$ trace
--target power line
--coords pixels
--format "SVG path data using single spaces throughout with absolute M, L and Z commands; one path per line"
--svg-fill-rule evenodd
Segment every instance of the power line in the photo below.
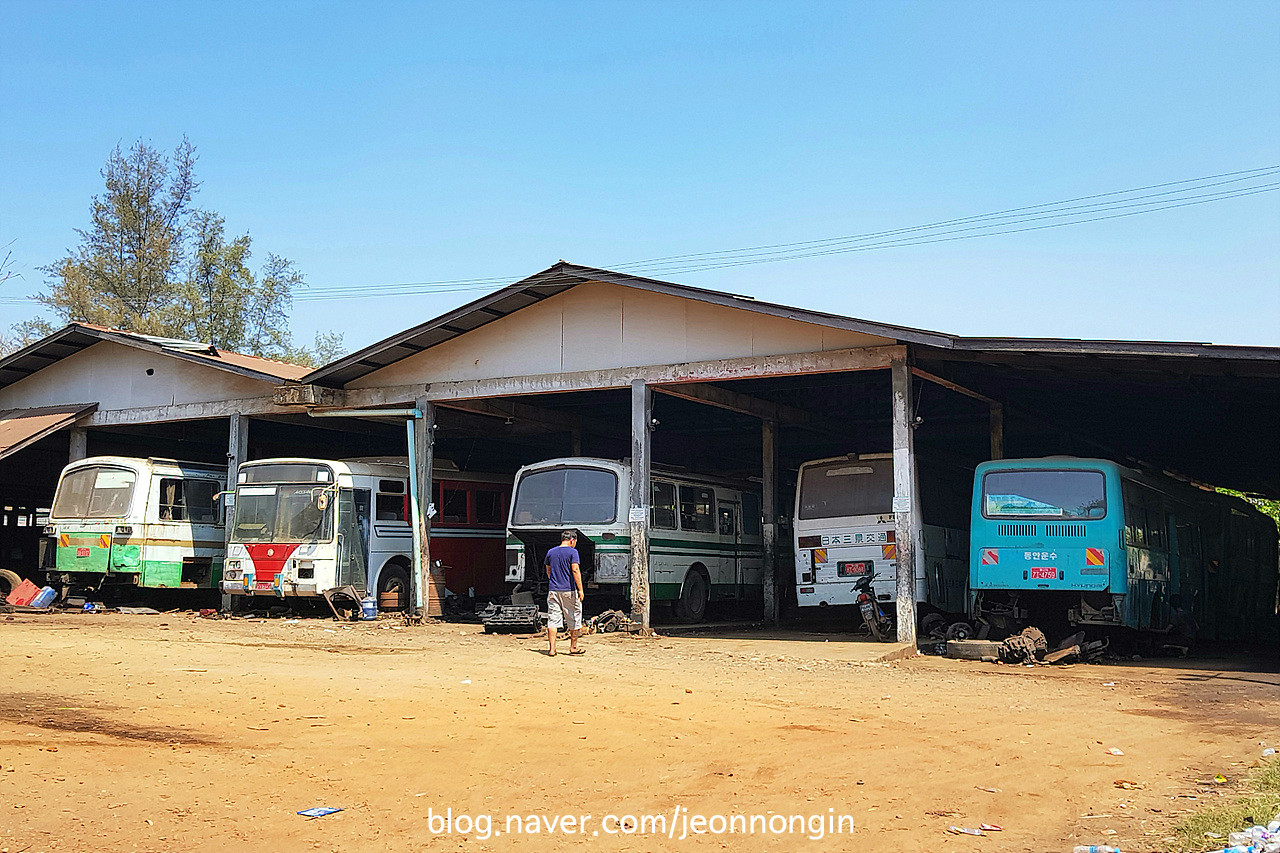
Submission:
M 1113 219 L 1275 191 L 1280 185 L 1270 183 L 1194 195 L 1200 190 L 1280 176 L 1280 166 L 1271 166 L 1089 195 L 926 224 L 859 235 L 659 257 L 606 266 L 622 272 L 672 275 L 760 263 L 768 263 L 856 251 L 910 246 L 1015 233 Z M 357 286 L 310 288 L 296 298 L 300 301 L 317 301 L 364 296 L 392 296 L 484 290 L 511 283 L 516 277 L 480 278 Z M 1049 219 L 1069 219 L 1037 227 L 1019 228 L 1009 227 Z M 1140 195 L 1135 194 L 1169 187 L 1178 189 Z M 1092 201 L 1106 197 L 1111 201 Z

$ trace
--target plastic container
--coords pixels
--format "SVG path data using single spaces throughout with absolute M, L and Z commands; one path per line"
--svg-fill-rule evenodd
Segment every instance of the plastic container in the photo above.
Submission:
M 31 606 L 43 608 L 49 606 L 55 599 L 57 595 L 56 591 L 52 587 L 46 586 L 41 588 L 35 597 L 31 600 Z
M 374 596 L 370 595 L 361 600 L 361 613 L 360 617 L 362 621 L 373 621 L 377 619 L 378 609 L 377 599 Z

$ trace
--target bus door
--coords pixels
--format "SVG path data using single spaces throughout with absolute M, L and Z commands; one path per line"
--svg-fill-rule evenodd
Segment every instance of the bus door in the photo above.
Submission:
M 340 488 L 338 496 L 338 557 L 336 586 L 350 585 L 361 591 L 366 591 L 369 560 L 370 511 L 370 489 Z
M 722 593 L 723 597 L 741 598 L 743 582 L 740 547 L 739 505 L 728 501 L 718 501 L 718 524 L 719 546 L 727 556 L 721 558 L 722 573 L 721 578 L 726 584 L 732 584 L 733 593 Z M 712 598 L 716 597 L 715 583 L 713 579 Z

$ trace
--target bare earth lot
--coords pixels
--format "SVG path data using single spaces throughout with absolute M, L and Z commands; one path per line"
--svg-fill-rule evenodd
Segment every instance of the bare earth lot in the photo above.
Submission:
M 159 616 L 77 615 L 0 617 L 0 848 L 9 853 L 96 850 L 671 850 L 1053 851 L 1088 842 L 1119 844 L 1126 852 L 1163 849 L 1172 825 L 1188 810 L 1227 791 L 1267 745 L 1280 745 L 1278 675 L 1224 660 L 1033 669 L 921 658 L 875 664 L 886 647 L 804 635 L 750 635 L 750 639 L 587 637 L 584 657 L 545 657 L 540 640 L 484 634 L 471 625 L 401 629 L 386 621 L 349 627 L 326 621 L 203 620 L 183 613 Z M 674 814 L 852 816 L 853 831 L 813 841 L 804 834 L 638 835 L 607 831 L 606 815 Z M 428 816 L 448 811 L 492 817 L 494 830 L 507 830 L 506 816 L 593 816 L 569 833 L 504 833 L 487 838 L 433 832 Z M 946 834 L 948 825 L 974 827 L 985 821 L 1005 828 L 982 838 Z M 295 812 L 324 804 L 346 810 L 310 820 Z

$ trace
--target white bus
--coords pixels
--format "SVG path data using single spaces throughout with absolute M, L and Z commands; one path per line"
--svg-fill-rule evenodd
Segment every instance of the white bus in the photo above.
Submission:
M 87 458 L 67 465 L 61 474 L 45 532 L 54 551 L 53 566 L 48 573 L 50 583 L 67 591 L 74 588 L 116 586 L 156 588 L 217 589 L 223 567 L 224 529 L 215 496 L 226 487 L 225 468 L 177 460 L 104 456 Z
M 845 455 L 805 462 L 799 468 L 793 525 L 798 603 L 800 607 L 856 604 L 855 582 L 868 572 L 876 572 L 872 586 L 878 601 L 891 602 L 896 598 L 897 562 L 893 500 L 892 453 Z M 965 613 L 968 569 L 968 535 L 965 527 L 946 527 L 925 523 L 920 542 L 923 558 L 916 563 L 924 569 L 916 579 L 915 599 L 945 613 Z M 927 512 L 931 504 L 922 498 L 922 506 Z
M 413 548 L 407 461 L 400 459 L 327 460 L 300 458 L 277 458 L 243 463 L 239 468 L 234 501 L 234 520 L 221 591 L 236 596 L 317 597 L 334 588 L 353 586 L 361 596 L 373 591 L 382 610 L 408 609 Z M 443 510 L 430 529 L 441 561 L 449 560 L 440 585 L 468 583 L 453 592 L 464 595 L 474 588 L 486 589 L 501 583 L 503 530 L 510 479 L 501 475 L 460 472 L 447 460 L 436 460 L 432 502 Z
M 702 621 L 709 601 L 761 601 L 763 560 L 759 493 L 727 481 L 655 469 L 651 473 L 649 576 L 651 602 L 671 604 L 678 618 L 688 621 Z M 577 528 L 584 585 L 608 597 L 630 598 L 630 467 L 629 462 L 579 457 L 555 459 L 522 468 L 517 472 L 507 534 L 507 581 L 542 590 L 547 584 L 543 565 L 546 552 L 559 543 L 562 529 Z

